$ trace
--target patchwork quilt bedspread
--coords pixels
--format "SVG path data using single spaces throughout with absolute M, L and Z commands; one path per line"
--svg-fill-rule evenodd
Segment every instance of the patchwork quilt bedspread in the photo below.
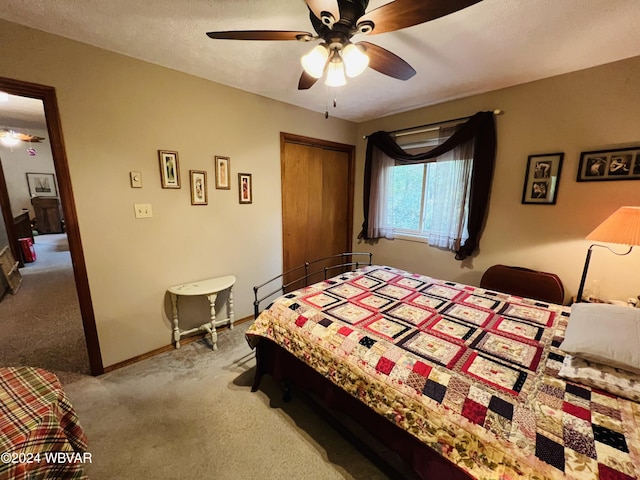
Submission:
M 262 313 L 247 332 L 247 340 L 254 346 L 262 336 L 273 340 L 326 377 L 478 479 L 554 479 L 607 480 L 640 479 L 640 405 L 590 387 L 565 381 L 558 376 L 565 355 L 559 349 L 570 314 L 569 308 L 414 274 L 385 266 L 368 266 L 280 297 Z

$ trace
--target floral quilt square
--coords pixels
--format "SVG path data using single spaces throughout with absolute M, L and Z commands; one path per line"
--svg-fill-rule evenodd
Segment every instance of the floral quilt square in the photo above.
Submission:
M 444 339 L 432 334 L 420 331 L 415 331 L 399 343 L 402 347 L 419 356 L 443 366 L 452 367 L 465 351 L 465 347 Z
M 381 337 L 389 341 L 393 342 L 411 329 L 408 326 L 384 317 L 376 317 L 361 324 L 359 327 L 363 328 L 376 336 Z
M 470 347 L 509 362 L 528 369 L 535 372 L 540 361 L 542 353 L 542 347 L 537 344 L 530 344 L 490 332 L 483 332 L 471 343 Z
M 402 303 L 385 311 L 385 314 L 404 321 L 418 327 L 422 326 L 424 323 L 436 314 L 435 312 L 412 305 Z
M 440 317 L 428 327 L 429 329 L 459 340 L 465 341 L 471 337 L 477 330 L 477 328 L 465 324 L 459 323 L 451 319 L 444 317 Z
M 348 283 L 344 283 L 337 286 L 331 288 L 326 291 L 330 293 L 343 298 L 348 299 L 365 293 L 366 291 L 354 285 Z
M 326 308 L 344 301 L 341 299 L 323 292 L 319 292 L 307 296 L 301 297 L 302 301 L 310 305 L 319 309 L 324 309 Z
M 351 303 L 347 303 L 328 310 L 327 309 L 326 313 L 340 320 L 348 323 L 352 325 L 364 321 L 376 314 L 370 310 Z
M 543 334 L 544 330 L 543 328 L 526 323 L 506 318 L 500 318 L 493 327 L 493 330 L 531 340 L 540 340 Z
M 384 286 L 375 290 L 379 294 L 384 295 L 396 299 L 401 300 L 407 297 L 413 293 L 413 291 L 402 287 L 391 284 L 388 284 Z
M 491 320 L 494 315 L 491 311 L 487 311 L 463 304 L 453 304 L 442 311 L 443 314 L 464 321 L 480 326 L 484 326 Z
M 555 315 L 554 312 L 546 309 L 532 306 L 519 304 L 507 304 L 500 310 L 500 314 L 506 316 L 513 317 L 546 326 L 551 326 Z
M 352 303 L 355 303 L 365 308 L 372 309 L 378 311 L 387 307 L 396 302 L 392 299 L 385 297 L 369 293 L 366 293 L 358 297 L 350 299 Z
M 425 293 L 450 300 L 452 300 L 459 296 L 463 293 L 461 290 L 447 286 L 439 284 L 432 284 L 423 288 L 421 291 Z
M 513 395 L 518 395 L 522 389 L 527 378 L 527 374 L 516 368 L 509 366 L 473 352 L 464 364 L 461 370 L 469 375 L 497 388 Z

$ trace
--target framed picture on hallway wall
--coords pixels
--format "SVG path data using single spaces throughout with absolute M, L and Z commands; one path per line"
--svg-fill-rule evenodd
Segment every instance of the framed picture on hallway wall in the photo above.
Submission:
M 58 197 L 55 176 L 56 175 L 48 173 L 26 173 L 26 175 L 30 197 Z
M 173 188 L 180 189 L 180 177 L 178 152 L 174 151 L 159 150 L 158 152 L 160 165 L 161 183 L 162 188 Z
M 556 203 L 564 153 L 552 153 L 550 154 L 532 155 L 528 156 L 522 200 L 522 204 L 542 204 L 551 205 Z
M 239 204 L 252 204 L 252 175 L 245 173 L 238 173 L 239 191 Z

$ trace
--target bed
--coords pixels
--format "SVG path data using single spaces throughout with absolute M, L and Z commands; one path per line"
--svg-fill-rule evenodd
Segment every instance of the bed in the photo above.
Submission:
M 73 408 L 56 376 L 52 373 L 42 369 L 29 367 L 0 367 L 0 479 L 86 479 L 83 466 L 91 461 L 91 454 L 87 452 L 86 437 Z
M 403 459 L 420 478 L 474 479 L 621 479 L 640 478 L 640 405 L 599 389 L 559 377 L 566 355 L 560 350 L 571 308 L 402 271 L 388 266 L 367 265 L 283 294 L 259 315 L 247 332 L 248 343 L 256 349 L 257 367 L 253 390 L 257 389 L 264 373 L 320 395 L 329 407 L 344 410 Z

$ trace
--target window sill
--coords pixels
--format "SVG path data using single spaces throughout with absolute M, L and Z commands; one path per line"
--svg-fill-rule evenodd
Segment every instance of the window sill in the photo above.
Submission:
M 415 242 L 429 244 L 429 242 L 427 238 L 422 236 L 406 234 L 407 233 L 394 233 L 394 238 L 400 240 L 410 241 Z

